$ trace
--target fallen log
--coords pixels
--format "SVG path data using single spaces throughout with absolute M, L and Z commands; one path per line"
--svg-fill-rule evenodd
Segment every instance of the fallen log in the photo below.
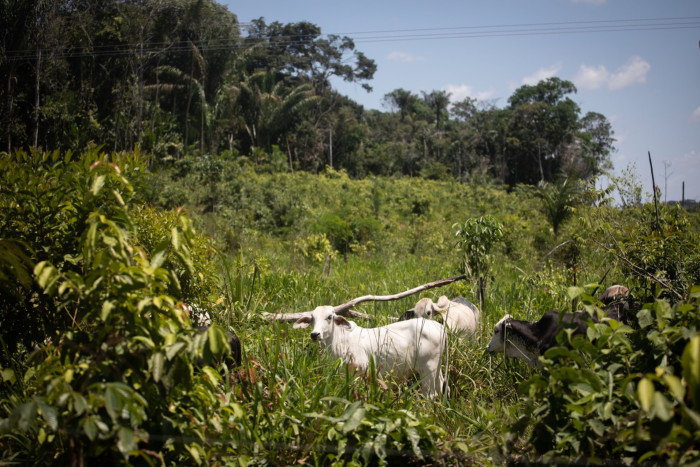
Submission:
M 391 301 L 400 299 L 429 289 L 446 285 L 462 279 L 466 279 L 467 275 L 462 275 L 431 282 L 397 294 L 380 296 L 374 295 L 361 296 L 340 305 L 334 306 L 334 311 L 337 315 L 368 319 L 373 317 L 352 310 L 353 307 L 360 303 L 368 301 Z M 272 321 L 284 321 L 291 322 L 303 317 L 310 316 L 312 312 L 307 310 L 307 312 L 287 313 L 263 313 L 262 316 Z

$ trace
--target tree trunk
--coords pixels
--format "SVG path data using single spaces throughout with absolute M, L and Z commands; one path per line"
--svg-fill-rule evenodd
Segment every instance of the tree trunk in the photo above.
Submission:
M 35 149 L 38 145 L 39 125 L 39 117 L 40 95 L 40 79 L 41 57 L 41 48 L 37 47 L 37 51 L 35 85 L 35 101 L 34 105 L 33 126 L 33 143 L 32 145 Z
M 185 152 L 188 145 L 189 131 L 189 113 L 191 105 L 193 94 L 192 78 L 194 70 L 194 59 L 192 59 L 191 64 L 190 73 L 189 77 L 190 77 L 188 88 L 188 92 L 187 101 L 185 112 L 185 125 L 184 144 Z
M 5 112 L 6 126 L 5 130 L 6 136 L 6 150 L 8 154 L 11 153 L 12 147 L 12 126 L 13 120 L 12 116 L 13 110 L 13 99 L 14 85 L 13 87 L 14 75 L 12 68 L 8 74 L 6 99 L 5 106 Z
M 136 143 L 140 145 L 142 140 L 143 105 L 143 80 L 144 82 L 143 73 L 143 41 L 144 43 L 143 34 L 143 26 L 141 29 L 141 38 L 139 46 L 138 79 L 138 99 L 137 122 L 137 134 Z

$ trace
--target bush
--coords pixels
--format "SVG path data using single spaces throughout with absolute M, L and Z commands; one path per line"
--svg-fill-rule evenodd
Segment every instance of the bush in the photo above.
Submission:
M 196 271 L 193 261 L 197 237 L 188 218 L 182 215 L 175 216 L 163 241 L 150 238 L 142 227 L 141 243 L 136 242 L 130 205 L 124 200 L 131 187 L 116 165 L 94 163 L 76 179 L 90 189 L 88 193 L 77 192 L 78 197 L 100 200 L 84 218 L 85 224 L 73 251 L 64 245 L 69 265 L 59 261 L 44 260 L 37 262 L 33 272 L 37 293 L 61 315 L 67 315 L 70 321 L 50 340 L 20 367 L 2 369 L 3 379 L 11 385 L 10 395 L 1 402 L 0 434 L 5 458 L 20 462 L 71 464 L 110 462 L 119 456 L 128 463 L 140 458 L 145 462 L 184 463 L 190 464 L 199 460 L 205 432 L 221 431 L 220 420 L 215 416 L 208 419 L 204 427 L 193 422 L 191 414 L 209 412 L 222 381 L 220 374 L 209 367 L 195 370 L 195 361 L 219 359 L 230 352 L 227 334 L 216 325 L 200 335 L 192 330 L 186 307 L 177 298 Z M 169 446 L 181 439 L 189 440 L 185 449 L 172 450 Z M 235 411 L 235 406 L 227 403 L 225 408 Z
M 564 345 L 552 347 L 544 355 L 543 373 L 533 375 L 518 388 L 525 401 L 522 414 L 508 430 L 516 443 L 511 445 L 508 456 L 519 461 L 553 463 L 583 463 L 634 464 L 646 461 L 683 465 L 700 461 L 700 450 L 697 445 L 700 434 L 700 378 L 698 372 L 700 357 L 700 288 L 696 288 L 688 300 L 672 306 L 664 300 L 647 305 L 638 313 L 640 329 L 636 330 L 612 320 L 607 323 L 589 323 L 588 335 L 569 337 L 563 332 L 559 337 Z M 589 311 L 594 312 L 595 299 L 583 293 L 580 297 Z M 582 289 L 572 289 L 575 298 Z

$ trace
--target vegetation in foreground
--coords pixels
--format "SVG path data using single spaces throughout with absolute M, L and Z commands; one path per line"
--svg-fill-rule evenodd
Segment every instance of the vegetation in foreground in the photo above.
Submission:
M 699 289 L 698 220 L 677 207 L 640 205 L 622 210 L 605 205 L 606 193 L 584 187 L 558 211 L 531 188 L 506 193 L 497 187 L 460 185 L 411 179 L 351 180 L 341 172 L 328 171 L 318 177 L 305 174 L 262 174 L 226 159 L 201 160 L 178 173 L 149 174 L 139 154 L 104 154 L 96 150 L 79 155 L 19 152 L 1 157 L 0 288 L 1 375 L 0 438 L 4 463 L 77 465 L 117 459 L 134 464 L 388 464 L 526 463 L 539 462 L 692 464 L 700 461 L 700 382 Z M 388 294 L 466 271 L 473 278 L 427 294 L 472 297 L 483 291 L 483 330 L 471 340 L 450 340 L 450 400 L 428 401 L 420 398 L 414 382 L 394 381 L 390 375 L 358 374 L 319 350 L 305 333 L 261 318 L 264 311 L 302 311 L 368 294 Z M 541 371 L 483 354 L 494 323 L 506 312 L 532 320 L 548 309 L 595 308 L 595 285 L 628 284 L 643 306 L 633 324 L 595 324 L 586 335 L 547 351 Z M 360 310 L 374 317 L 367 325 L 382 325 L 414 304 L 417 296 L 399 301 L 363 304 Z M 244 346 L 241 368 L 201 366 L 228 353 L 225 329 L 235 330 Z M 185 304 L 208 311 L 216 324 L 204 333 L 196 333 Z

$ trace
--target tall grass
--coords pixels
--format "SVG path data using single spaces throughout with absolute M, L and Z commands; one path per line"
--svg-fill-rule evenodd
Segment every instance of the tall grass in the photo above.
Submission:
M 321 277 L 320 265 L 297 271 L 270 267 L 262 272 L 250 262 L 221 258 L 222 268 L 240 267 L 241 274 L 223 274 L 223 290 L 232 294 L 226 299 L 234 304 L 232 312 L 219 318 L 239 335 L 244 346 L 243 378 L 233 390 L 237 397 L 252 404 L 260 413 L 254 424 L 271 460 L 286 462 L 308 449 L 316 453 L 317 461 L 325 463 L 330 459 L 346 461 L 363 453 L 362 443 L 375 445 L 354 430 L 346 445 L 335 437 L 352 415 L 375 428 L 366 430 L 366 437 L 379 436 L 375 425 L 387 422 L 387 417 L 399 417 L 404 425 L 411 416 L 420 427 L 429 427 L 424 452 L 448 452 L 456 458 L 474 460 L 488 458 L 495 445 L 503 442 L 502 427 L 513 418 L 511 412 L 517 401 L 517 384 L 531 374 L 531 369 L 523 364 L 488 355 L 485 351 L 494 325 L 506 312 L 522 318 L 533 318 L 543 309 L 566 307 L 565 283 L 555 270 L 545 270 L 535 275 L 528 275 L 504 261 L 495 265 L 493 283 L 488 287 L 481 328 L 473 337 L 452 336 L 449 341 L 449 399 L 426 400 L 421 397 L 416 380 L 397 380 L 390 374 L 360 374 L 333 358 L 310 339 L 308 331 L 293 329 L 290 323 L 266 321 L 259 316 L 263 312 L 292 312 L 309 311 L 320 305 L 337 305 L 363 295 L 390 295 L 435 280 L 456 275 L 455 264 L 438 257 L 410 255 L 387 258 L 350 255 L 348 261 L 336 260 L 330 277 Z M 391 323 L 424 295 L 436 300 L 439 295 L 474 299 L 473 283 L 462 281 L 396 301 L 362 303 L 355 309 L 372 317 L 357 323 L 367 328 Z M 408 440 L 402 453 L 395 449 L 394 455 L 417 459 Z M 345 414 L 359 400 L 363 414 Z M 398 440 L 411 435 L 392 433 Z

